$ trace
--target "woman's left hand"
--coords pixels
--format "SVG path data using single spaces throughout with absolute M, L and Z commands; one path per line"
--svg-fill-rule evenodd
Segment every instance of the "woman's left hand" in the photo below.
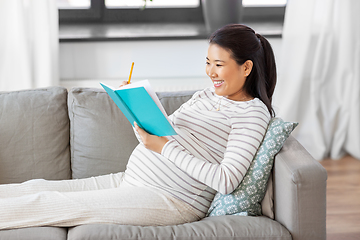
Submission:
M 158 153 L 161 154 L 162 149 L 165 144 L 169 141 L 166 137 L 161 137 L 147 133 L 146 131 L 142 129 L 134 122 L 134 126 L 136 130 L 140 136 L 141 139 L 146 148 L 153 151 Z

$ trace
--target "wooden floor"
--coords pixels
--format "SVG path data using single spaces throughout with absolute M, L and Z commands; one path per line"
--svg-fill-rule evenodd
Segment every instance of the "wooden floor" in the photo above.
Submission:
M 327 240 L 360 240 L 360 160 L 347 156 L 340 160 L 324 160 L 320 162 L 328 172 L 327 189 Z

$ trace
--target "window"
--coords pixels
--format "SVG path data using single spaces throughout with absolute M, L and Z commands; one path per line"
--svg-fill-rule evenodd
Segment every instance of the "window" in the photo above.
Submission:
M 157 0 L 147 3 L 147 8 L 166 8 L 171 7 L 169 8 L 186 7 L 198 7 L 200 4 L 199 0 L 177 0 L 173 1 L 169 0 Z M 105 0 L 105 6 L 108 8 L 138 8 L 144 6 L 144 0 Z M 90 8 L 91 4 L 91 0 L 57 0 L 57 4 L 59 9 L 80 9 L 78 8 L 86 9 Z M 246 7 L 271 6 L 285 6 L 287 1 L 288 0 L 243 0 L 243 5 Z
M 272 20 L 279 21 L 283 22 L 287 0 L 243 0 L 244 13 L 243 20 L 248 21 L 261 21 Z
M 153 1 L 148 1 L 146 5 L 147 8 L 190 8 L 199 7 L 201 1 L 197 0 L 155 0 Z M 105 0 L 105 6 L 108 8 L 140 8 L 144 6 L 144 0 Z
M 88 9 L 91 7 L 91 3 L 90 0 L 57 0 L 57 5 L 59 9 Z
M 129 22 L 203 22 L 203 16 L 200 0 L 159 0 L 147 1 L 145 10 L 143 10 L 144 0 L 57 0 L 60 22 L 120 22 L 124 23 Z M 287 0 L 243 0 L 244 10 L 244 21 L 249 20 L 249 21 L 269 19 L 283 19 Z
M 288 0 L 243 0 L 242 2 L 244 7 L 283 7 L 286 5 L 287 1 Z

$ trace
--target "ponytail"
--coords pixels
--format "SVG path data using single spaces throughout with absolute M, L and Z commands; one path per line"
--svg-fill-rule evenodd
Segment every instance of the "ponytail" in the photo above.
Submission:
M 263 36 L 254 32 L 254 30 L 244 25 L 238 24 L 231 24 L 223 27 L 214 32 L 208 42 L 216 44 L 225 49 L 230 50 L 232 56 L 239 65 L 244 64 L 247 60 L 251 60 L 253 63 L 253 67 L 245 82 L 243 87 L 246 92 L 253 97 L 259 98 L 267 107 L 270 114 L 273 118 L 275 116 L 275 112 L 272 106 L 272 96 L 275 88 L 277 76 L 276 69 L 275 59 L 271 45 Z
M 263 35 L 257 34 L 256 35 L 261 42 L 264 57 L 265 65 L 264 63 L 265 68 L 264 70 L 265 74 L 264 81 L 265 79 L 266 92 L 266 96 L 262 96 L 262 100 L 267 106 L 271 115 L 274 117 L 275 116 L 275 112 L 271 105 L 272 101 L 272 98 L 276 84 L 277 80 L 277 75 L 275 59 L 273 51 L 271 46 L 267 39 L 262 36 Z

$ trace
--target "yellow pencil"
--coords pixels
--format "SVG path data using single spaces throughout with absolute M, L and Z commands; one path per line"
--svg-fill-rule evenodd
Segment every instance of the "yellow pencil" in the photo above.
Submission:
M 132 62 L 132 64 L 130 72 L 129 78 L 127 83 L 130 84 L 130 82 L 131 78 L 134 65 L 134 62 Z

